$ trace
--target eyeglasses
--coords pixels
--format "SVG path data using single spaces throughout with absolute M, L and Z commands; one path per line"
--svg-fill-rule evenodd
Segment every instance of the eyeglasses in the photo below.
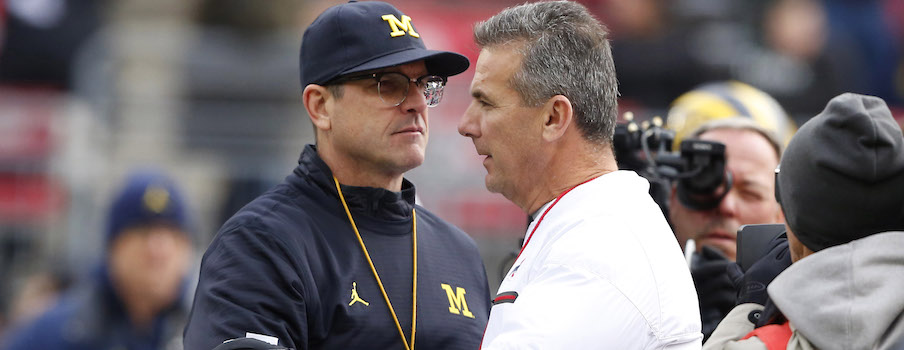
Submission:
M 447 81 L 446 77 L 431 75 L 425 75 L 415 79 L 410 78 L 405 74 L 397 72 L 378 72 L 374 73 L 352 76 L 340 77 L 328 83 L 331 84 L 360 80 L 373 79 L 377 82 L 377 91 L 382 101 L 389 106 L 398 106 L 404 102 L 408 95 L 410 83 L 415 83 L 419 91 L 425 96 L 428 107 L 434 107 L 441 101 L 443 94 L 444 87 Z

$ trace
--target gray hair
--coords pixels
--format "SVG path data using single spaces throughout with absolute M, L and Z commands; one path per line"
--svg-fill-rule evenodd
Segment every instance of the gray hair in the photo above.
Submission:
M 725 129 L 744 131 L 749 131 L 757 133 L 764 137 L 769 143 L 774 151 L 778 159 L 780 159 L 783 149 L 775 133 L 768 130 L 754 121 L 753 119 L 745 117 L 732 117 L 730 118 L 712 120 L 701 125 L 690 134 L 689 138 L 697 139 L 703 134 L 709 131 Z
M 570 1 L 555 1 L 551 2 L 528 3 L 507 9 L 487 20 L 476 25 L 474 31 L 475 42 L 482 48 L 505 45 L 511 43 L 518 44 L 523 58 L 521 66 L 510 82 L 512 88 L 518 92 L 524 105 L 538 107 L 557 94 L 567 97 L 572 104 L 578 129 L 582 131 L 584 138 L 592 142 L 611 145 L 617 116 L 617 81 L 606 27 L 590 14 L 584 6 Z

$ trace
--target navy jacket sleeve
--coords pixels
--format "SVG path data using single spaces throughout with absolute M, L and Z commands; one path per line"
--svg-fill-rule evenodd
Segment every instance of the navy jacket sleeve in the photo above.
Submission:
M 0 349 L 7 350 L 46 349 L 60 348 L 64 345 L 59 337 L 61 328 L 45 319 L 41 319 L 29 326 L 10 330 L 5 339 L 0 339 Z
M 0 339 L 0 350 L 53 349 L 71 349 L 76 350 L 91 349 L 90 344 L 83 344 L 78 337 L 72 337 L 72 331 L 68 330 L 68 337 L 64 335 L 67 331 L 65 325 L 75 318 L 79 307 L 69 293 L 61 297 L 60 301 L 46 312 L 31 322 L 9 329 L 5 339 Z
M 304 283 L 297 272 L 302 270 L 297 261 L 289 261 L 291 256 L 285 243 L 255 225 L 241 225 L 228 229 L 224 228 L 213 241 L 202 259 L 200 275 L 192 310 L 184 333 L 184 348 L 192 350 L 205 350 L 212 349 L 226 340 L 243 337 L 249 332 L 278 338 L 279 345 L 297 349 L 307 349 L 307 327 Z

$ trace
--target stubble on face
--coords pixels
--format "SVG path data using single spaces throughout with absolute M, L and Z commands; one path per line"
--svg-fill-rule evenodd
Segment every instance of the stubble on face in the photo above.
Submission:
M 342 99 L 337 101 L 333 129 L 333 145 L 346 167 L 354 168 L 356 173 L 375 173 L 395 177 L 421 165 L 424 161 L 429 132 L 427 118 L 427 108 L 423 96 L 417 94 L 414 86 L 409 86 L 409 94 L 399 106 L 391 106 L 382 101 L 377 91 L 376 84 L 372 79 L 347 83 Z M 423 61 L 380 70 L 390 72 L 399 72 L 413 78 L 425 75 L 427 71 Z

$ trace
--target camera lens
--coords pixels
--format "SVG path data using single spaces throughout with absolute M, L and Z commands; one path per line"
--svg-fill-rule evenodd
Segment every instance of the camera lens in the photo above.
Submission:
M 694 139 L 682 141 L 680 146 L 682 160 L 687 171 L 679 179 L 677 185 L 677 195 L 683 205 L 694 210 L 708 210 L 717 207 L 730 189 L 732 184 L 731 174 L 725 168 L 725 145 L 721 143 Z

